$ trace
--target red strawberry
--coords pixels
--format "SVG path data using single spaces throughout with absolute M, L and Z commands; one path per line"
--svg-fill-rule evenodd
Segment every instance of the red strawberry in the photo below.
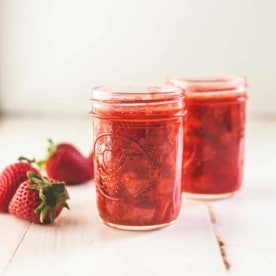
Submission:
M 76 147 L 69 143 L 60 143 L 56 145 L 50 139 L 49 141 L 50 145 L 48 149 L 48 156 L 45 162 L 45 169 L 48 176 L 49 177 L 58 181 L 66 182 L 66 184 L 80 184 L 92 179 L 94 175 L 93 167 L 91 165 L 89 159 L 82 155 L 82 154 Z
M 25 158 L 19 158 L 20 162 L 15 163 L 8 166 L 4 169 L 0 175 L 0 212 L 7 212 L 8 210 L 8 206 L 11 199 L 20 184 L 27 179 L 27 171 L 31 171 L 38 174 L 38 170 L 31 165 L 32 161 L 28 160 Z M 29 162 L 23 162 L 24 160 Z
M 65 200 L 70 199 L 64 183 L 55 183 L 47 178 L 45 177 L 41 177 L 31 172 L 27 172 L 28 179 L 21 183 L 11 201 L 9 205 L 9 212 L 14 215 L 21 218 L 31 222 L 44 224 L 51 223 L 58 217 L 64 207 L 69 208 Z

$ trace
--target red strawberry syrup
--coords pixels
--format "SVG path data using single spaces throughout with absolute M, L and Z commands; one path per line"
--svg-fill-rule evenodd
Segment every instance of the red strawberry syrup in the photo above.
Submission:
M 191 197 L 205 199 L 215 199 L 227 197 L 231 195 L 241 187 L 243 174 L 244 152 L 245 115 L 246 99 L 246 87 L 245 80 L 240 77 L 228 77 L 224 78 L 196 80 L 172 79 L 168 82 L 186 90 L 186 101 L 187 115 L 185 120 L 184 137 L 183 166 L 183 176 L 182 189 L 185 194 Z
M 145 88 L 141 92 L 130 92 L 134 87 L 129 87 L 125 90 L 120 90 L 118 95 L 113 91 L 108 91 L 110 99 L 103 99 L 97 100 L 97 93 L 94 94 L 92 111 L 94 128 L 94 152 L 95 178 L 97 190 L 97 204 L 100 218 L 108 225 L 118 228 L 132 230 L 145 230 L 159 228 L 173 223 L 179 215 L 181 200 L 181 188 L 182 166 L 184 104 L 183 92 L 172 87 L 164 92 L 160 87 L 153 89 Z M 95 88 L 104 92 L 106 92 L 107 87 Z

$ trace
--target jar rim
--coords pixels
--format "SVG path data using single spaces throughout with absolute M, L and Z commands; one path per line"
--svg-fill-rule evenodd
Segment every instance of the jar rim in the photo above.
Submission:
M 185 93 L 182 88 L 173 85 L 167 84 L 150 85 L 142 84 L 128 84 L 114 85 L 104 85 L 96 86 L 92 88 L 92 96 L 91 101 L 108 101 L 117 102 L 115 101 L 124 102 L 146 102 L 170 100 L 175 100 L 175 99 L 184 97 Z
M 199 95 L 204 96 L 203 93 L 210 96 L 215 95 L 213 96 L 218 96 L 218 94 L 223 95 L 230 95 L 237 94 L 246 96 L 247 82 L 246 77 L 237 75 L 225 75 L 221 76 L 214 77 L 192 78 L 169 78 L 168 81 L 169 84 L 174 85 L 178 87 L 186 90 L 187 95 Z

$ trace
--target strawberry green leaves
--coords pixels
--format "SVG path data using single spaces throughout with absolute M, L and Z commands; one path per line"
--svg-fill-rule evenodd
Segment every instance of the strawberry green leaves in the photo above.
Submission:
M 44 224 L 45 217 L 49 215 L 50 222 L 53 222 L 56 216 L 56 207 L 59 206 L 69 209 L 69 207 L 66 200 L 70 198 L 64 183 L 54 182 L 52 183 L 46 176 L 40 177 L 35 174 L 31 172 L 27 173 L 28 178 L 33 182 L 29 187 L 30 189 L 38 191 L 38 193 L 41 203 L 36 207 L 35 212 L 40 215 L 40 222 Z

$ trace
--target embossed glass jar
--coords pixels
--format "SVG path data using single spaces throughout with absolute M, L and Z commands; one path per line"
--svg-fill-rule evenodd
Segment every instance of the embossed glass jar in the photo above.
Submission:
M 106 224 L 116 228 L 128 230 L 147 230 L 159 228 L 172 224 L 177 218 L 180 210 L 181 200 L 182 157 L 183 145 L 183 131 L 185 110 L 183 90 L 168 85 L 160 86 L 149 86 L 132 85 L 123 87 L 101 86 L 92 89 L 92 107 L 94 155 L 95 179 L 97 194 L 97 205 L 100 218 Z
M 183 181 L 182 188 L 186 196 L 199 199 L 219 199 L 228 197 L 241 188 L 243 174 L 245 117 L 247 93 L 247 85 L 244 77 L 236 76 L 224 76 L 224 77 L 201 79 L 171 79 L 167 82 L 186 91 L 186 100 L 187 115 L 185 119 L 184 137 L 183 168 Z

